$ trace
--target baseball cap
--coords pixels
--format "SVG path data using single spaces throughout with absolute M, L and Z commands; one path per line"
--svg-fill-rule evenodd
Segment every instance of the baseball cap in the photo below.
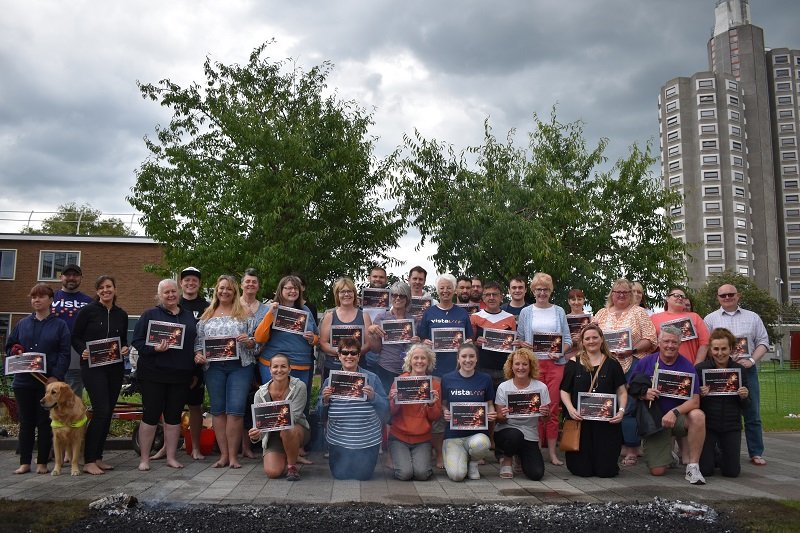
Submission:
M 182 270 L 180 274 L 180 278 L 181 280 L 187 276 L 194 276 L 201 280 L 201 271 L 195 267 L 189 266 Z
M 61 272 L 62 274 L 66 274 L 67 272 L 72 271 L 76 272 L 78 275 L 82 276 L 82 271 L 79 265 L 72 263 L 65 265 Z

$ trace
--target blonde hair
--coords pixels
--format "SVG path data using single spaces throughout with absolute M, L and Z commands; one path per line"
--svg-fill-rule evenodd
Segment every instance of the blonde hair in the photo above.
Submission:
M 415 351 L 421 351 L 425 354 L 428 360 L 428 365 L 426 371 L 430 374 L 436 366 L 436 354 L 430 347 L 422 343 L 418 343 L 409 347 L 404 358 L 402 368 L 404 372 L 411 372 L 411 361 Z
M 355 305 L 357 294 L 356 287 L 352 279 L 348 277 L 341 277 L 334 282 L 333 291 L 334 300 L 336 308 L 340 306 L 339 291 L 344 289 L 348 289 L 353 291 L 354 299 L 354 305 Z
M 246 320 L 250 317 L 249 312 L 241 303 L 240 299 L 241 293 L 238 282 L 235 277 L 228 275 L 220 275 L 217 279 L 212 297 L 211 303 L 206 309 L 199 320 L 207 320 L 213 317 L 214 311 L 219 307 L 220 303 L 218 299 L 217 292 L 220 282 L 227 281 L 235 293 L 232 305 L 232 310 L 231 317 L 238 320 Z
M 628 291 L 632 291 L 632 283 L 628 279 L 624 278 L 619 278 L 613 283 L 610 291 L 608 292 L 606 300 L 606 308 L 609 308 L 613 306 L 613 301 L 612 297 L 614 289 L 619 285 L 625 285 Z
M 540 284 L 544 285 L 552 291 L 554 290 L 554 286 L 552 277 L 548 274 L 543 272 L 537 272 L 533 277 L 529 285 L 531 292 L 535 292 L 534 291 L 535 286 Z
M 513 368 L 513 362 L 514 356 L 519 356 L 527 358 L 529 365 L 529 377 L 532 379 L 538 379 L 539 375 L 539 367 L 537 358 L 531 349 L 527 348 L 519 348 L 509 354 L 503 366 L 503 372 L 506 379 L 510 379 L 514 377 Z

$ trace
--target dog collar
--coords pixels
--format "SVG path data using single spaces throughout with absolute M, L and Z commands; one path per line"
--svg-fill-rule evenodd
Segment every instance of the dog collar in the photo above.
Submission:
M 82 418 L 74 422 L 69 424 L 69 427 L 76 428 L 82 427 L 87 423 L 88 419 L 87 415 L 85 413 Z M 51 420 L 51 428 L 63 428 L 68 426 L 62 422 L 58 422 L 54 420 Z

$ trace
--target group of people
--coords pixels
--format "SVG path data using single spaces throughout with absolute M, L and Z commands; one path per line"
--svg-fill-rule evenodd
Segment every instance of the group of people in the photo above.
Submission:
M 651 314 L 637 302 L 635 285 L 622 278 L 613 283 L 605 307 L 592 316 L 585 312 L 584 292 L 575 288 L 568 293 L 569 313 L 551 301 L 554 280 L 546 273 L 536 273 L 529 285 L 534 303 L 526 305 L 526 279 L 514 277 L 509 286 L 511 301 L 503 305 L 505 290 L 497 283 L 443 274 L 435 282 L 437 300 L 424 290 L 427 274 L 420 266 L 410 270 L 408 281 L 389 286 L 389 309 L 360 308 L 356 284 L 346 276 L 333 283 L 334 306 L 317 322 L 317 311 L 305 300 L 303 279 L 290 275 L 280 279 L 272 303 L 258 300 L 259 276 L 249 269 L 240 280 L 224 274 L 216 280 L 210 304 L 200 297 L 201 271 L 190 266 L 176 279 L 162 279 L 157 288 L 158 305 L 142 314 L 128 343 L 126 312 L 116 305 L 116 281 L 110 276 L 100 276 L 92 303 L 70 306 L 72 323 L 58 319 L 53 290 L 41 283 L 31 290 L 32 314 L 16 325 L 5 348 L 8 355 L 33 351 L 47 354 L 45 381 L 64 380 L 74 351 L 94 411 L 87 432 L 84 472 L 98 475 L 113 467 L 103 460 L 103 448 L 122 381 L 123 365 L 90 366 L 87 342 L 118 337 L 125 355 L 131 345 L 137 352 L 136 373 L 142 395 L 143 417 L 139 430 L 140 470 L 149 470 L 156 425 L 163 421 L 165 446 L 155 454 L 176 469 L 182 466 L 176 455 L 184 406 L 188 404 L 193 443 L 199 443 L 204 386 L 208 389 L 213 428 L 221 455 L 213 466 L 239 468 L 239 454 L 251 455 L 250 443 L 261 442 L 265 474 L 297 481 L 312 431 L 307 417 L 317 346 L 322 356 L 323 378 L 317 404 L 332 476 L 345 479 L 370 479 L 383 447 L 397 479 L 428 480 L 436 467 L 444 468 L 450 480 L 479 479 L 479 466 L 494 450 L 504 479 L 519 472 L 536 481 L 544 476 L 544 448 L 552 465 L 563 465 L 557 449 L 561 416 L 581 422 L 578 448 L 565 451 L 566 466 L 573 475 L 610 477 L 618 474 L 620 465 L 634 465 L 643 454 L 652 474 L 661 476 L 676 458 L 687 465 L 686 479 L 699 484 L 719 466 L 724 476 L 738 475 L 742 413 L 751 462 L 764 465 L 756 367 L 769 342 L 759 317 L 739 307 L 736 288 L 727 284 L 719 288 L 720 309 L 703 319 L 685 308 L 686 293 L 678 287 L 668 291 L 664 313 Z M 14 383 L 21 415 L 19 473 L 30 471 L 34 433 L 39 430 L 38 472 L 47 472 L 49 423 L 38 404 L 44 385 L 30 374 L 15 374 Z M 283 401 L 291 405 L 292 428 L 263 433 L 245 422 L 252 404 Z M 734 394 L 712 394 L 704 383 L 704 370 L 734 368 L 742 375 Z M 691 393 L 682 399 L 661 389 L 657 377 L 666 370 L 695 376 Z M 397 379 L 431 376 L 423 400 L 398 402 Z M 613 399 L 613 413 L 605 405 L 603 417 L 585 419 L 578 407 L 586 392 Z M 358 395 L 338 394 L 331 371 L 361 375 Z M 389 342 L 386 328 L 394 321 L 413 321 L 413 335 Z M 234 341 L 237 349 L 220 358 L 206 349 L 206 340 Z M 478 424 L 466 427 L 453 409 L 476 404 Z M 78 265 L 66 266 L 61 280 L 65 290 L 78 288 L 71 280 L 82 275 Z M 386 270 L 377 266 L 370 272 L 369 287 L 387 289 Z M 159 336 L 153 324 L 175 324 L 178 337 Z M 437 343 L 437 330 L 450 330 L 461 343 Z M 658 431 L 644 432 L 641 416 L 652 416 Z M 514 333 L 514 342 L 493 343 L 497 333 Z M 519 411 L 519 398 L 530 398 L 535 408 Z M 196 445 L 192 457 L 203 459 Z M 606 336 L 616 339 L 610 349 Z

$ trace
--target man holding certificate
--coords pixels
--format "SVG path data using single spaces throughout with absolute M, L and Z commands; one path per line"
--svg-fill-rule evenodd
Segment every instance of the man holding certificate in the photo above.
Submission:
M 705 437 L 705 416 L 699 408 L 699 387 L 694 368 L 688 360 L 679 354 L 681 330 L 672 326 L 662 326 L 658 341 L 659 351 L 642 358 L 636 363 L 630 381 L 629 394 L 640 399 L 637 409 L 646 409 L 655 401 L 663 414 L 660 422 L 661 430 L 644 437 L 645 459 L 651 474 L 655 476 L 665 475 L 672 461 L 672 436 L 684 440 L 681 447 L 686 465 L 685 479 L 692 484 L 705 484 L 705 480 L 699 469 L 699 460 Z M 683 383 L 687 377 L 690 383 L 689 390 L 683 395 Z

